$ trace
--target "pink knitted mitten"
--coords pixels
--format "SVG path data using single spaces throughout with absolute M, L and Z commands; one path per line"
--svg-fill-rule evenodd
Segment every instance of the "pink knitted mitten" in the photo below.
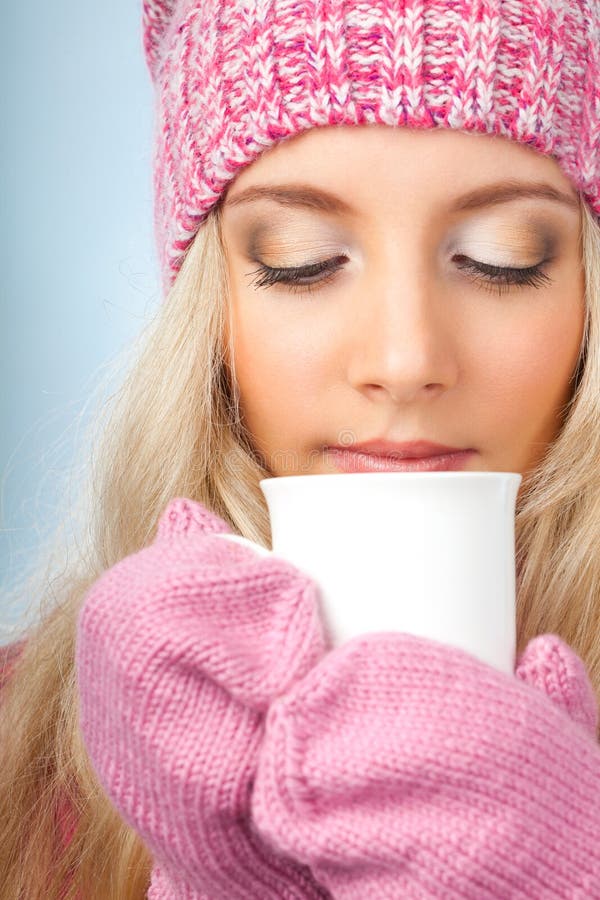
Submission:
M 356 637 L 328 654 L 283 697 L 274 700 L 268 713 L 251 806 L 258 829 L 273 846 L 307 864 L 337 900 L 408 900 L 412 898 L 526 900 L 553 898 L 600 898 L 600 751 L 595 736 L 598 712 L 592 688 L 581 659 L 555 635 L 541 635 L 528 643 L 512 678 L 459 649 L 406 634 L 378 633 Z
M 260 557 L 250 549 L 217 537 L 215 532 L 231 532 L 229 526 L 198 503 L 179 497 L 163 512 L 153 544 L 126 558 L 104 573 L 87 593 L 78 621 L 76 662 L 80 701 L 80 726 L 90 759 L 104 788 L 124 820 L 140 834 L 156 861 L 148 897 L 154 900 L 311 900 L 329 897 L 307 868 L 266 845 L 253 828 L 249 815 L 250 794 L 268 704 L 312 668 L 326 650 L 313 582 L 283 560 Z

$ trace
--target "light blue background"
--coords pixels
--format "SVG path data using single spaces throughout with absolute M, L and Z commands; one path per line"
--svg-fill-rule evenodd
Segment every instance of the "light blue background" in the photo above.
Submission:
M 160 300 L 160 284 L 152 227 L 152 170 L 153 90 L 142 52 L 141 0 L 110 0 L 85 4 L 77 0 L 13 3 L 5 5 L 0 41 L 1 110 L 0 191 L 4 201 L 1 219 L 2 267 L 0 309 L 0 427 L 0 588 L 12 585 L 39 532 L 54 523 L 58 473 L 69 466 L 75 418 L 85 402 L 91 375 L 139 331 Z M 0 605 L 0 627 L 16 615 Z

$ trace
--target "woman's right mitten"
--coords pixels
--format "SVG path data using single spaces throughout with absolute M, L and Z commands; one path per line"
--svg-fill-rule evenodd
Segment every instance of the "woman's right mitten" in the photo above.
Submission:
M 307 868 L 266 845 L 251 823 L 249 805 L 268 704 L 298 681 L 327 653 L 326 640 L 320 619 L 315 584 L 291 564 L 274 557 L 262 557 L 246 547 L 217 536 L 232 531 L 224 521 L 196 502 L 178 497 L 163 512 L 154 543 L 109 568 L 87 592 L 78 618 L 76 664 L 80 703 L 80 728 L 90 759 L 103 787 L 124 820 L 138 832 L 154 858 L 148 900 L 305 900 L 331 897 Z

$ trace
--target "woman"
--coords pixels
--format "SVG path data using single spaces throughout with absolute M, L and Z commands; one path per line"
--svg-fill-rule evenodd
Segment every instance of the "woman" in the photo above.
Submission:
M 378 4 L 146 3 L 143 46 L 157 87 L 156 225 L 166 298 L 97 438 L 85 509 L 94 517 L 88 544 L 52 591 L 58 598 L 27 637 L 3 694 L 0 876 L 8 897 L 555 897 L 594 896 L 600 868 L 597 853 L 597 699 L 600 695 L 599 590 L 600 201 L 597 7 L 566 1 L 556 5 Z M 265 475 L 334 473 L 348 433 L 353 442 L 426 440 L 472 451 L 464 469 L 523 473 L 516 518 L 519 664 L 512 680 L 457 651 L 400 635 L 368 637 L 329 653 L 317 615 L 315 588 L 301 572 L 217 540 L 213 533 L 230 529 L 269 546 L 268 516 L 258 482 Z M 534 182 L 547 196 L 515 195 Z M 259 187 L 263 198 L 242 201 L 242 193 Z M 275 185 L 286 190 L 274 201 L 263 194 Z

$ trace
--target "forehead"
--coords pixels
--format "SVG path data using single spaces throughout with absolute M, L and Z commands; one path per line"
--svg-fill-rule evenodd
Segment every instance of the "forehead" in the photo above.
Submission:
M 557 200 L 577 211 L 579 207 L 577 191 L 555 161 L 522 144 L 494 135 L 460 132 L 445 128 L 429 129 L 410 129 L 376 125 L 314 128 L 279 142 L 239 172 L 226 191 L 223 201 L 228 209 L 250 200 L 270 199 L 292 208 L 297 205 L 340 215 L 364 214 L 375 207 L 385 213 L 386 207 L 391 213 L 423 205 L 444 207 L 449 211 L 475 209 L 493 202 L 504 202 L 528 191 L 528 196 Z

